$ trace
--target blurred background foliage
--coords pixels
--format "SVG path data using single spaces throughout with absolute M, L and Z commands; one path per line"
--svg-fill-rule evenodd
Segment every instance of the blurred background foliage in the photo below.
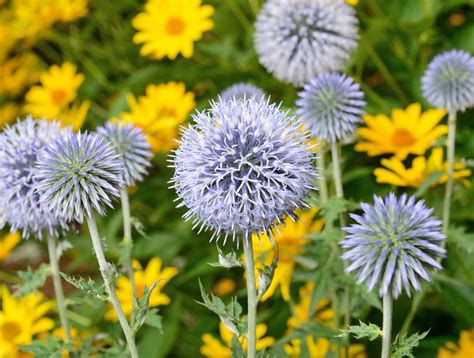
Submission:
M 90 130 L 128 109 L 126 94 L 143 95 L 147 85 L 178 81 L 185 82 L 187 90 L 195 93 L 196 109 L 203 109 L 226 87 L 237 82 L 250 82 L 262 88 L 277 102 L 282 101 L 285 108 L 293 109 L 297 90 L 276 80 L 260 66 L 252 43 L 253 23 L 262 0 L 209 0 L 205 2 L 215 6 L 214 28 L 195 44 L 193 57 L 157 61 L 140 55 L 138 46 L 131 41 L 135 33 L 130 20 L 143 9 L 143 2 L 132 0 L 97 0 L 90 2 L 88 13 L 77 21 L 57 24 L 55 30 L 40 39 L 31 50 L 39 59 L 41 69 L 68 61 L 76 65 L 85 78 L 77 98 L 93 102 L 83 128 Z M 173 265 L 181 271 L 164 289 L 172 303 L 159 309 L 163 319 L 164 334 L 160 334 L 157 329 L 146 327 L 136 337 L 142 357 L 198 357 L 203 334 L 211 332 L 218 338 L 218 318 L 196 302 L 200 297 L 198 277 L 209 292 L 222 277 L 235 280 L 237 297 L 245 297 L 245 283 L 241 269 L 225 270 L 207 265 L 217 259 L 216 244 L 208 244 L 206 233 L 198 235 L 182 219 L 183 210 L 175 208 L 175 193 L 167 187 L 173 171 L 166 164 L 166 153 L 159 152 L 155 155 L 149 177 L 130 194 L 132 213 L 145 227 L 146 235 L 135 234 L 135 257 L 144 264 L 153 257 L 160 256 L 166 266 Z M 445 49 L 459 48 L 474 54 L 474 2 L 470 0 L 362 0 L 355 6 L 360 23 L 360 42 L 346 69 L 362 86 L 368 101 L 367 112 L 371 114 L 389 114 L 393 108 L 404 108 L 412 102 L 421 102 L 424 109 L 429 108 L 420 92 L 420 78 L 430 60 Z M 472 186 L 456 186 L 452 218 L 458 237 L 448 244 L 449 254 L 445 262 L 446 270 L 437 275 L 433 289 L 423 301 L 411 328 L 413 332 L 431 330 L 416 352 L 416 357 L 433 357 L 438 348 L 448 341 L 457 341 L 459 332 L 474 326 L 474 198 Z M 370 201 L 373 193 L 383 194 L 391 190 L 414 193 L 417 189 L 404 189 L 377 184 L 372 173 L 380 158 L 370 158 L 353 150 L 353 142 L 343 147 L 344 184 L 347 198 L 354 201 Z M 76 275 L 98 277 L 88 234 L 84 231 L 78 235 L 69 234 L 68 240 L 75 246 L 61 259 L 62 271 Z M 1 267 L 1 280 L 8 284 L 16 283 L 15 272 L 29 265 L 36 266 L 47 257 L 42 243 L 31 240 L 23 243 Z M 291 309 L 278 293 L 259 306 L 259 319 L 268 325 L 268 335 L 278 339 L 284 335 Z M 120 335 L 119 327 L 103 320 L 104 306 L 94 301 L 92 305 L 78 305 L 70 308 L 81 317 L 72 324 L 86 330 L 91 328 Z M 458 157 L 465 158 L 471 167 L 474 159 L 474 131 L 473 110 L 460 114 L 456 147 Z M 120 210 L 115 210 L 99 221 L 102 235 L 107 237 L 108 257 L 118 259 L 122 222 Z M 304 282 L 317 276 L 318 268 L 310 269 L 298 264 L 291 289 L 293 299 L 297 299 L 298 288 Z M 404 296 L 395 303 L 394 331 L 399 329 L 411 307 L 411 300 Z M 425 191 L 427 201 L 439 215 L 444 186 Z M 316 262 L 323 253 L 318 248 L 317 240 L 313 240 L 305 251 L 305 256 Z M 369 308 L 363 315 L 366 322 L 381 323 L 381 313 L 375 308 Z M 0 106 L 12 102 L 22 104 L 22 96 L 0 95 Z M 369 357 L 376 356 L 379 348 L 377 342 L 366 342 Z M 73 297 L 79 294 L 67 285 L 67 294 Z M 45 292 L 51 297 L 52 291 L 49 283 Z

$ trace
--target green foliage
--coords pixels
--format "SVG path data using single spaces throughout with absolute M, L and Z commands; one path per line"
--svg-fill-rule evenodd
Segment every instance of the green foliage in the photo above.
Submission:
M 15 285 L 16 292 L 15 294 L 20 297 L 24 296 L 41 288 L 44 286 L 46 279 L 51 275 L 50 266 L 47 264 L 41 264 L 38 268 L 34 270 L 28 266 L 27 271 L 18 271 L 17 274 L 21 280 L 21 284 Z
M 238 303 L 236 298 L 232 298 L 230 303 L 226 306 L 220 298 L 215 296 L 211 294 L 209 298 L 202 285 L 200 281 L 199 282 L 202 297 L 204 302 L 198 302 L 202 305 L 206 307 L 213 312 L 218 315 L 223 324 L 233 333 L 239 337 L 243 335 L 246 331 L 246 325 L 241 320 L 240 316 L 242 312 L 242 306 Z
M 216 267 L 220 267 L 228 269 L 235 267 L 242 267 L 242 263 L 237 255 L 234 251 L 232 251 L 227 254 L 223 254 L 223 253 L 219 246 L 217 244 L 218 258 L 218 262 L 209 263 L 211 266 Z
M 232 358 L 246 358 L 246 355 L 242 348 L 242 346 L 236 335 L 233 335 L 231 342 L 231 344 Z
M 421 334 L 416 333 L 407 337 L 406 334 L 398 335 L 397 336 L 392 344 L 391 355 L 392 358 L 401 358 L 406 357 L 411 358 L 415 358 L 412 352 L 414 348 L 419 347 L 419 342 L 425 338 L 429 332 L 429 330 Z
M 21 350 L 31 353 L 34 357 L 41 358 L 62 358 L 62 353 L 66 350 L 71 352 L 74 351 L 74 347 L 72 343 L 65 343 L 61 338 L 57 337 L 53 337 L 47 336 L 46 342 L 38 340 L 34 340 L 30 345 L 21 347 Z
M 96 282 L 89 278 L 87 279 L 81 278 L 76 278 L 72 276 L 68 275 L 64 273 L 60 273 L 63 278 L 69 283 L 78 289 L 85 293 L 85 294 L 103 301 L 108 301 L 108 295 L 105 289 L 104 285 L 98 286 Z
M 149 309 L 146 315 L 145 322 L 147 325 L 158 329 L 161 334 L 163 334 L 163 328 L 162 317 L 158 314 L 159 310 L 156 308 L 152 309 Z
M 359 320 L 359 325 L 349 326 L 348 330 L 341 330 L 342 333 L 337 337 L 345 337 L 352 334 L 356 339 L 360 339 L 367 338 L 371 341 L 376 339 L 382 335 L 382 330 L 376 325 L 371 323 L 367 324 Z
M 469 255 L 474 254 L 474 233 L 470 233 L 466 232 L 466 228 L 462 227 L 450 226 L 448 233 L 448 239 L 447 237 L 448 242 L 456 246 L 461 250 Z
M 142 326 L 146 321 L 148 317 L 149 307 L 149 298 L 151 294 L 156 287 L 159 281 L 157 281 L 150 287 L 144 287 L 144 291 L 142 297 L 137 298 L 137 304 L 134 308 L 132 313 L 133 317 L 134 325 L 131 327 L 133 332 L 137 332 Z M 153 322 L 157 322 L 156 319 L 153 321 L 154 317 L 150 317 Z M 160 328 L 159 326 L 155 328 Z M 156 314 L 157 312 L 152 313 Z

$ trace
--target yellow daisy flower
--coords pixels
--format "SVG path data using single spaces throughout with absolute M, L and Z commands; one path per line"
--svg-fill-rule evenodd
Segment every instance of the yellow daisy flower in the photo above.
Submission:
M 17 117 L 20 113 L 21 109 L 20 106 L 10 102 L 0 106 L 0 129 L 6 124 L 13 122 Z
M 224 296 L 232 292 L 237 288 L 237 284 L 233 279 L 227 278 L 223 278 L 218 281 L 214 286 L 213 290 L 212 290 L 215 295 L 220 296 Z
M 401 160 L 395 157 L 388 159 L 382 159 L 381 164 L 386 168 L 379 168 L 375 169 L 374 174 L 378 183 L 383 183 L 397 186 L 419 188 L 422 183 L 434 172 L 445 172 L 434 185 L 442 184 L 446 182 L 448 177 L 447 173 L 448 167 L 448 162 L 443 160 L 443 147 L 437 147 L 432 149 L 431 154 L 427 160 L 424 156 L 417 156 L 412 162 L 412 168 L 405 167 Z M 460 179 L 471 176 L 471 170 L 467 169 L 465 165 L 460 162 L 456 162 L 454 168 L 453 179 Z M 465 180 L 464 184 L 468 186 L 469 182 Z
M 319 209 L 313 208 L 311 210 L 297 213 L 299 219 L 295 222 L 288 217 L 285 221 L 285 226 L 279 226 L 276 232 L 275 239 L 278 244 L 279 250 L 279 256 L 278 265 L 275 270 L 273 279 L 270 286 L 265 294 L 263 295 L 262 300 L 264 301 L 273 295 L 278 287 L 280 287 L 282 297 L 286 301 L 290 301 L 290 286 L 295 265 L 295 258 L 304 252 L 304 245 L 310 241 L 305 238 L 306 235 L 320 231 L 323 225 L 323 220 L 312 221 Z M 270 241 L 265 235 L 261 235 L 260 241 L 256 236 L 252 239 L 253 245 L 256 270 L 262 267 L 262 262 L 269 266 L 273 261 L 272 248 Z
M 474 357 L 474 328 L 466 331 L 461 331 L 459 341 L 457 346 L 455 343 L 449 342 L 443 347 L 439 349 L 437 354 L 437 358 L 461 358 Z
M 359 2 L 359 0 L 346 0 L 346 3 L 352 6 L 356 6 Z
M 16 232 L 14 233 L 8 233 L 1 238 L 0 239 L 0 261 L 1 261 L 5 260 L 21 240 L 21 236 L 20 233 Z
M 17 96 L 28 86 L 34 83 L 38 80 L 39 74 L 37 70 L 38 63 L 37 58 L 33 53 L 25 53 L 12 58 L 5 62 L 0 62 L 0 94 L 6 94 L 12 96 Z
M 58 65 L 52 65 L 48 71 L 41 73 L 40 79 L 41 85 L 32 87 L 26 95 L 26 100 L 25 111 L 32 114 L 33 116 L 42 117 L 44 116 L 50 119 L 56 118 L 61 112 L 65 110 L 72 101 L 76 98 L 78 89 L 84 80 L 84 75 L 76 73 L 76 66 L 66 61 L 60 68 Z
M 314 290 L 314 283 L 309 281 L 306 285 L 301 287 L 299 291 L 300 301 L 292 307 L 292 316 L 287 320 L 288 329 L 287 334 L 293 330 L 300 327 L 305 323 L 314 320 L 324 326 L 333 327 L 334 311 L 329 307 L 330 301 L 323 298 L 317 302 L 313 310 L 311 310 L 311 303 Z M 319 357 L 323 358 L 331 351 L 335 351 L 335 347 L 330 345 L 329 339 L 321 338 L 316 340 L 311 336 L 306 336 L 305 341 L 310 357 L 315 358 Z M 302 340 L 298 339 L 294 339 L 284 346 L 286 353 L 291 357 L 301 357 L 301 351 Z M 349 358 L 366 358 L 365 347 L 361 344 L 354 344 L 349 347 Z M 341 349 L 341 356 L 345 358 L 345 350 Z
M 134 260 L 133 265 L 135 270 L 134 275 L 135 287 L 138 297 L 142 297 L 144 292 L 145 286 L 149 288 L 156 282 L 159 281 L 155 288 L 150 295 L 149 300 L 149 307 L 155 307 L 161 305 L 168 305 L 171 301 L 170 297 L 161 292 L 164 287 L 178 272 L 177 268 L 171 267 L 162 268 L 162 262 L 160 258 L 154 257 L 149 262 L 144 270 L 138 261 Z M 120 276 L 116 282 L 117 295 L 125 314 L 130 317 L 133 307 L 131 286 L 129 278 L 125 276 Z M 110 304 L 104 318 L 113 321 L 118 321 L 118 318 L 113 308 Z
M 362 139 L 354 148 L 358 151 L 366 151 L 370 157 L 388 153 L 392 153 L 398 158 L 402 160 L 406 158 L 408 154 L 423 155 L 428 148 L 439 138 L 447 133 L 448 129 L 446 125 L 437 125 L 447 112 L 442 109 L 430 109 L 422 113 L 420 104 L 417 103 L 409 105 L 406 110 L 400 109 L 393 109 L 391 118 L 381 114 L 376 116 L 368 115 L 362 116 L 368 127 L 358 129 L 358 132 Z
M 177 146 L 175 139 L 178 138 L 179 128 L 183 123 L 189 114 L 195 108 L 194 94 L 186 91 L 184 83 L 171 82 L 164 84 L 147 86 L 145 95 L 137 99 L 131 94 L 128 95 L 127 100 L 131 111 L 121 113 L 120 117 L 111 119 L 114 121 L 123 121 L 127 123 L 132 123 L 136 126 L 142 128 L 148 140 L 154 151 L 169 151 Z
M 211 334 L 207 333 L 202 336 L 203 345 L 201 346 L 200 351 L 203 356 L 209 358 L 232 358 L 231 345 L 233 334 L 221 321 L 219 325 L 220 340 L 213 337 Z M 257 324 L 256 329 L 256 337 L 257 335 L 256 345 L 257 351 L 260 351 L 271 346 L 275 343 L 275 339 L 272 337 L 265 337 L 267 330 L 266 324 Z M 247 349 L 247 339 L 244 337 L 239 337 L 239 341 L 241 342 L 244 353 Z
M 0 332 L 2 332 L 2 342 L 0 345 L 0 357 L 16 357 L 20 355 L 19 346 L 31 344 L 33 337 L 38 334 L 49 331 L 54 327 L 54 321 L 45 315 L 54 307 L 54 302 L 50 300 L 45 300 L 44 296 L 39 292 L 35 292 L 20 298 L 13 297 L 5 286 L 1 286 L 0 291 L 2 302 L 2 309 L 0 312 Z
M 145 6 L 145 11 L 139 14 L 132 20 L 132 24 L 135 29 L 139 31 L 133 38 L 133 41 L 138 44 L 143 44 L 140 52 L 142 56 L 147 56 L 151 55 L 153 58 L 160 59 L 167 57 L 173 61 L 180 52 L 186 58 L 190 58 L 193 54 L 193 46 L 194 42 L 202 38 L 203 33 L 213 28 L 214 24 L 210 17 L 214 12 L 214 8 L 210 5 L 202 5 L 200 0 L 148 0 Z
M 80 104 L 74 105 L 69 109 L 59 114 L 57 118 L 60 120 L 63 126 L 69 126 L 75 131 L 79 130 L 83 125 L 85 121 L 88 111 L 91 105 L 91 102 L 86 100 Z

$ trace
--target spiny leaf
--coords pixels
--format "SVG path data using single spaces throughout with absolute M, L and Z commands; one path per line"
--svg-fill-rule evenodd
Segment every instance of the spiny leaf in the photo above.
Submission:
M 64 273 L 60 273 L 63 278 L 69 283 L 86 294 L 101 300 L 106 301 L 108 300 L 108 295 L 106 292 L 104 285 L 98 286 L 96 282 L 89 278 L 85 279 L 81 277 L 77 279 L 72 276 L 68 275 Z
M 349 326 L 349 330 L 340 330 L 341 334 L 337 335 L 337 337 L 345 337 L 351 334 L 353 334 L 356 339 L 368 338 L 371 342 L 377 338 L 382 335 L 382 331 L 377 325 L 369 323 L 368 325 L 363 322 L 359 321 L 359 325 L 353 326 Z
M 156 308 L 148 310 L 145 320 L 145 324 L 152 327 L 156 328 L 159 330 L 160 334 L 163 334 L 163 332 L 162 317 L 158 314 L 159 310 Z
M 20 348 L 22 351 L 32 353 L 34 357 L 41 358 L 63 358 L 63 351 L 73 351 L 74 347 L 72 343 L 66 343 L 59 337 L 54 337 L 46 336 L 47 341 L 46 342 L 38 340 L 34 340 L 30 345 L 26 346 L 21 346 Z
M 145 286 L 143 295 L 141 298 L 137 298 L 137 307 L 133 310 L 134 320 L 134 324 L 132 328 L 133 332 L 137 332 L 142 326 L 146 320 L 149 307 L 149 298 L 151 294 L 157 285 L 160 280 L 155 281 L 149 288 Z
M 22 281 L 22 283 L 15 286 L 15 295 L 21 297 L 35 291 L 43 286 L 47 278 L 51 273 L 49 264 L 41 264 L 36 270 L 32 270 L 32 268 L 28 266 L 27 271 L 19 271 L 18 275 Z
M 321 213 L 323 216 L 326 223 L 332 223 L 337 219 L 338 215 L 350 209 L 354 209 L 359 206 L 343 198 L 334 197 L 328 198 L 327 202 L 321 205 Z
M 246 355 L 243 350 L 242 346 L 236 335 L 234 335 L 232 336 L 231 347 L 232 357 L 235 358 L 244 358 L 247 356 Z
M 221 267 L 229 269 L 230 268 L 236 267 L 240 267 L 243 265 L 242 264 L 236 253 L 233 251 L 225 255 L 223 253 L 219 247 L 220 246 L 217 246 L 218 254 L 218 262 L 210 263 L 209 264 L 214 267 Z
M 403 357 L 414 358 L 412 351 L 414 348 L 418 346 L 420 341 L 425 338 L 429 331 L 429 330 L 421 334 L 416 333 L 408 337 L 403 333 L 400 337 L 398 334 L 392 345 L 391 354 L 391 358 L 401 358 Z

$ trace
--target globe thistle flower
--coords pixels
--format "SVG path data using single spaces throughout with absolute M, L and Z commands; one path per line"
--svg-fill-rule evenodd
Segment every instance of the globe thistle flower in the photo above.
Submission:
M 359 84 L 355 83 L 352 78 L 343 74 L 333 73 L 318 76 L 304 86 L 304 90 L 299 93 L 299 98 L 296 102 L 298 108 L 297 113 L 311 131 L 312 135 L 317 138 L 330 143 L 346 139 L 349 136 L 355 131 L 357 123 L 361 122 L 361 116 L 365 113 L 363 109 L 366 104 L 364 100 L 364 94 L 361 90 Z
M 220 94 L 220 98 L 224 101 L 230 100 L 234 98 L 237 99 L 248 99 L 254 97 L 257 101 L 266 96 L 265 92 L 261 89 L 251 84 L 245 83 L 238 83 L 228 87 Z
M 423 94 L 430 104 L 439 108 L 444 108 L 451 112 L 461 111 L 474 106 L 474 57 L 464 51 L 458 50 L 450 50 L 435 57 L 428 66 L 427 70 L 421 80 Z
M 358 38 L 358 23 L 354 9 L 342 0 L 268 0 L 262 7 L 255 24 L 254 44 L 261 64 L 278 79 L 286 83 L 290 83 L 296 86 L 301 86 L 318 74 L 341 70 L 348 59 L 350 54 L 356 47 Z
M 316 174 L 312 164 L 312 156 L 307 138 L 300 130 L 300 122 L 281 111 L 279 107 L 262 99 L 258 100 L 252 99 L 212 102 L 210 110 L 196 113 L 193 117 L 197 124 L 184 130 L 180 146 L 175 152 L 173 163 L 175 174 L 172 181 L 183 206 L 189 209 L 185 216 L 186 220 L 192 218 L 195 226 L 201 225 L 201 229 L 210 228 L 214 231 L 211 240 L 224 234 L 226 240 L 229 234 L 235 239 L 235 235 L 249 235 L 263 232 L 270 233 L 276 223 L 280 223 L 287 216 L 294 217 L 293 211 L 297 208 L 305 206 L 304 199 L 312 188 Z
M 124 181 L 127 186 L 132 186 L 138 181 L 143 181 L 143 175 L 149 174 L 145 168 L 151 166 L 149 160 L 152 156 L 151 151 L 151 147 L 141 129 L 131 124 L 107 122 L 105 126 L 97 128 L 97 132 L 113 144 L 117 152 L 120 156 L 124 170 Z
M 46 147 L 38 159 L 36 178 L 38 182 L 36 187 L 40 194 L 42 203 L 47 203 L 50 209 L 57 216 L 70 221 L 74 220 L 82 224 L 84 217 L 91 217 L 95 208 L 100 215 L 104 215 L 106 206 L 112 207 L 112 200 L 120 195 L 120 191 L 123 186 L 123 168 L 121 160 L 114 147 L 103 137 L 94 133 L 82 133 L 68 133 Z
M 12 230 L 22 230 L 25 239 L 31 234 L 42 240 L 43 232 L 56 237 L 58 227 L 65 227 L 64 222 L 56 218 L 50 210 L 41 202 L 38 194 L 35 189 L 37 181 L 35 177 L 35 163 L 39 154 L 48 143 L 55 140 L 62 132 L 59 123 L 34 119 L 30 116 L 24 120 L 5 128 L 4 132 L 0 134 L 0 190 L 1 194 L 0 205 L 0 227 L 9 222 Z
M 350 216 L 358 223 L 344 229 L 348 234 L 340 245 L 347 250 L 340 258 L 350 261 L 347 272 L 357 271 L 357 283 L 367 282 L 369 292 L 380 282 L 379 294 L 383 296 L 389 289 L 396 299 L 401 293 L 403 285 L 408 296 L 412 287 L 416 290 L 421 290 L 421 278 L 430 282 L 431 278 L 429 272 L 430 268 L 442 269 L 437 259 L 445 256 L 446 250 L 442 247 L 442 243 L 446 236 L 441 232 L 441 222 L 432 216 L 433 210 L 426 207 L 423 200 L 416 202 L 414 197 L 408 198 L 406 194 L 397 199 L 394 194 L 390 193 L 383 199 L 374 195 L 374 206 L 362 202 L 361 207 L 364 212 L 362 216 L 354 214 Z

